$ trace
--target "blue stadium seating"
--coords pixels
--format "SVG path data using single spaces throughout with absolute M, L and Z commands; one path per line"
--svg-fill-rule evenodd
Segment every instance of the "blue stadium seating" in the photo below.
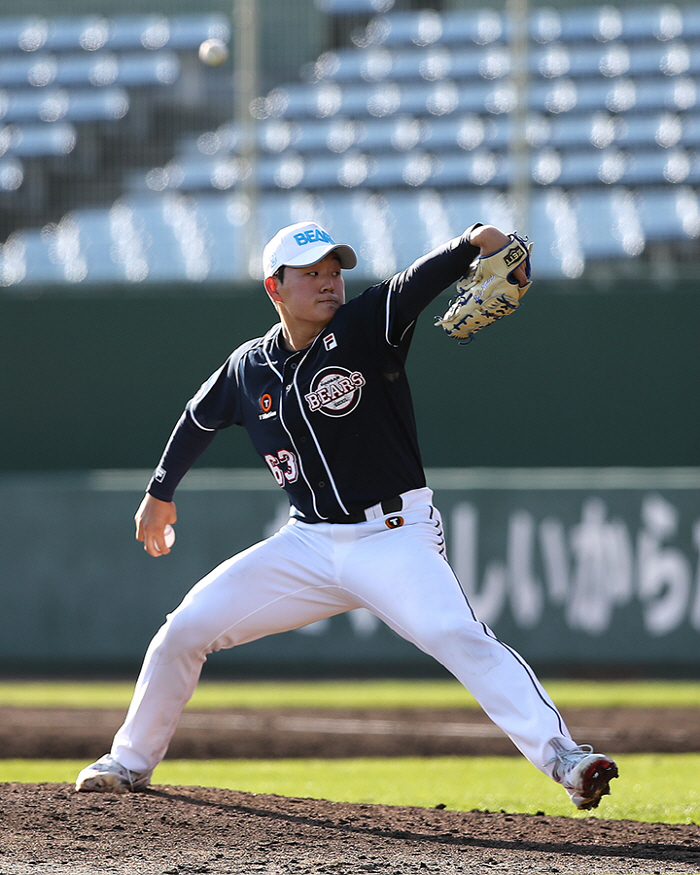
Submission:
M 700 148 L 700 112 L 693 113 L 689 112 L 679 119 L 681 130 L 679 145 L 691 148 Z
M 681 35 L 683 39 L 693 39 L 697 40 L 700 36 L 700 8 L 693 4 L 693 5 L 684 6 L 682 10 L 682 31 Z
M 394 6 L 394 0 L 315 0 L 315 4 L 320 11 L 333 15 L 362 14 L 373 14 L 387 12 Z
M 0 18 L 0 52 L 42 52 L 57 53 L 82 51 L 91 52 L 106 49 L 119 52 L 124 51 L 156 50 L 166 48 L 177 51 L 196 50 L 203 40 L 215 37 L 228 42 L 230 38 L 230 23 L 226 16 L 218 13 L 200 13 L 169 16 L 151 14 L 106 16 L 101 14 L 86 16 L 59 16 L 50 18 L 30 17 Z
M 53 257 L 44 232 L 38 229 L 27 229 L 14 232 L 7 241 L 0 252 L 0 286 L 30 285 L 44 283 L 52 285 L 66 283 L 66 278 L 62 267 Z
M 24 168 L 22 163 L 13 156 L 8 155 L 0 158 L 0 192 L 12 192 L 17 190 L 22 184 L 24 177 Z
M 0 61 L 0 87 L 6 88 L 59 86 L 70 87 L 110 86 L 115 84 L 130 87 L 170 84 L 176 80 L 179 72 L 179 63 L 176 53 L 164 52 L 114 54 L 105 52 L 58 55 L 47 54 L 23 56 L 9 56 Z
M 645 239 L 633 192 L 621 187 L 609 189 L 579 189 L 573 197 L 573 202 L 578 224 L 578 231 L 584 256 L 596 260 L 625 259 L 639 255 L 643 250 Z
M 71 124 L 58 122 L 45 124 L 12 125 L 0 130 L 0 150 L 6 155 L 12 155 L 22 158 L 32 158 L 67 155 L 75 149 L 76 139 L 76 128 Z
M 127 92 L 120 88 L 89 89 L 88 90 L 46 89 L 31 91 L 12 90 L 0 96 L 0 121 L 11 123 L 36 121 L 51 122 L 62 120 L 75 122 L 119 120 L 125 117 L 129 108 L 129 97 Z
M 512 228 L 515 211 L 508 192 L 514 177 L 513 139 L 517 96 L 511 78 L 508 16 L 492 9 L 391 11 L 386 0 L 318 0 L 334 16 L 377 12 L 352 46 L 321 54 L 306 79 L 277 86 L 261 104 L 266 115 L 256 126 L 260 244 L 283 224 L 311 216 L 356 241 L 362 255 L 356 276 L 384 276 L 478 218 Z M 526 134 L 530 152 L 529 234 L 536 240 L 539 275 L 576 278 L 594 260 L 636 257 L 649 243 L 686 243 L 700 237 L 698 190 L 700 183 L 700 9 L 659 5 L 624 7 L 605 6 L 531 10 Z M 237 255 L 247 208 L 242 186 L 246 172 L 244 132 L 234 119 L 217 129 L 184 138 L 166 166 L 135 171 L 124 177 L 125 197 L 103 210 L 80 210 L 43 237 L 24 231 L 0 257 L 1 276 L 25 274 L 23 282 L 106 281 L 230 280 L 246 272 Z M 22 160 L 44 154 L 68 154 L 84 119 L 123 119 L 135 88 L 174 82 L 180 68 L 180 52 L 192 51 L 207 35 L 229 39 L 228 22 L 220 16 L 167 16 L 143 14 L 109 19 L 99 15 L 50 21 L 17 19 L 0 28 L 0 124 L 19 125 L 11 138 L 0 130 L 9 180 L 22 179 Z M 31 260 L 22 268 L 21 245 Z
M 104 47 L 109 35 L 109 21 L 101 15 L 70 17 L 69 16 L 53 19 L 49 22 L 44 22 L 46 37 L 42 46 L 43 50 L 54 52 L 69 52 L 81 49 L 87 51 L 96 51 Z M 37 30 L 43 29 L 40 23 Z
M 646 187 L 637 191 L 636 197 L 640 219 L 646 239 L 650 241 L 661 241 L 691 239 L 700 236 L 700 204 L 698 194 L 691 186 L 682 186 Z
M 196 50 L 203 40 L 214 38 L 228 42 L 231 36 L 229 19 L 224 15 L 217 13 L 192 13 L 175 15 L 169 18 L 169 38 L 167 42 L 167 48 L 176 51 Z

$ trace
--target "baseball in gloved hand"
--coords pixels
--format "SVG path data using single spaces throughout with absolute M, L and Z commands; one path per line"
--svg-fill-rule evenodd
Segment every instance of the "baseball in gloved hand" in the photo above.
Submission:
M 457 294 L 442 317 L 436 320 L 435 325 L 443 328 L 449 336 L 469 342 L 477 331 L 513 312 L 520 306 L 520 301 L 531 285 L 531 269 L 530 256 L 532 244 L 514 232 L 508 235 L 508 243 L 500 249 L 486 256 L 478 256 L 472 263 L 470 270 L 456 285 Z M 518 280 L 512 275 L 521 264 L 524 268 L 528 283 L 518 286 Z

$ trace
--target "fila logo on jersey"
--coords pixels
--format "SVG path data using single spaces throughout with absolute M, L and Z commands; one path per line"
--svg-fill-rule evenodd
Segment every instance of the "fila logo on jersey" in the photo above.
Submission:
M 311 391 L 304 396 L 311 412 L 319 411 L 327 416 L 338 417 L 347 415 L 356 409 L 361 397 L 361 390 L 367 381 L 359 371 L 352 372 L 346 369 L 334 366 L 325 368 L 318 372 L 311 381 Z

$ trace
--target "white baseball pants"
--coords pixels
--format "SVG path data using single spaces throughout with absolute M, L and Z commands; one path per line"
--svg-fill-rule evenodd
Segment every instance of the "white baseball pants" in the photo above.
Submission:
M 290 630 L 356 608 L 367 608 L 393 630 L 436 659 L 459 680 L 534 766 L 552 776 L 546 764 L 552 755 L 551 739 L 568 749 L 575 746 L 560 714 L 522 657 L 498 640 L 488 627 L 476 619 L 454 573 L 445 558 L 442 525 L 428 488 L 403 494 L 402 526 L 389 529 L 383 516 L 356 524 L 313 524 L 291 521 L 272 537 L 230 558 L 197 583 L 158 631 L 148 649 L 125 722 L 115 736 L 111 754 L 127 769 L 138 772 L 152 770 L 164 757 L 182 710 L 194 691 L 208 653 L 240 645 L 271 634 Z

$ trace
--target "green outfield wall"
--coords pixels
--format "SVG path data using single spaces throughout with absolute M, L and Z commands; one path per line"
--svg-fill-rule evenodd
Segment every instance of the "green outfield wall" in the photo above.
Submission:
M 529 293 L 520 312 L 484 331 L 469 346 L 459 346 L 432 325 L 432 316 L 447 304 L 444 295 L 420 318 L 408 363 L 425 462 L 428 467 L 517 466 L 626 466 L 659 467 L 700 465 L 700 358 L 697 331 L 700 324 L 700 295 L 695 283 L 662 291 L 629 289 L 620 281 L 604 294 L 572 284 L 566 292 L 542 282 Z M 241 341 L 264 333 L 276 318 L 262 290 L 221 288 L 220 294 L 204 293 L 200 286 L 155 288 L 150 295 L 121 289 L 112 294 L 0 296 L 0 397 L 2 401 L 0 471 L 152 468 L 187 399 Z M 259 464 L 241 430 L 234 427 L 216 439 L 202 463 L 209 467 L 247 467 Z
M 551 675 L 700 676 L 700 468 L 662 469 L 461 468 L 428 470 L 428 478 L 444 520 L 449 555 L 476 614 L 541 671 Z M 133 516 L 149 472 L 120 470 L 43 474 L 0 475 L 0 575 L 4 605 L 0 617 L 0 674 L 134 673 L 155 631 L 193 583 L 233 553 L 272 533 L 286 518 L 287 502 L 270 475 L 263 471 L 200 469 L 185 477 L 177 497 L 179 517 L 175 549 L 168 556 L 152 559 L 133 538 Z M 428 657 L 393 633 L 370 613 L 360 610 L 211 656 L 206 672 L 237 677 L 432 675 L 445 673 Z M 401 580 L 389 581 L 401 599 Z

